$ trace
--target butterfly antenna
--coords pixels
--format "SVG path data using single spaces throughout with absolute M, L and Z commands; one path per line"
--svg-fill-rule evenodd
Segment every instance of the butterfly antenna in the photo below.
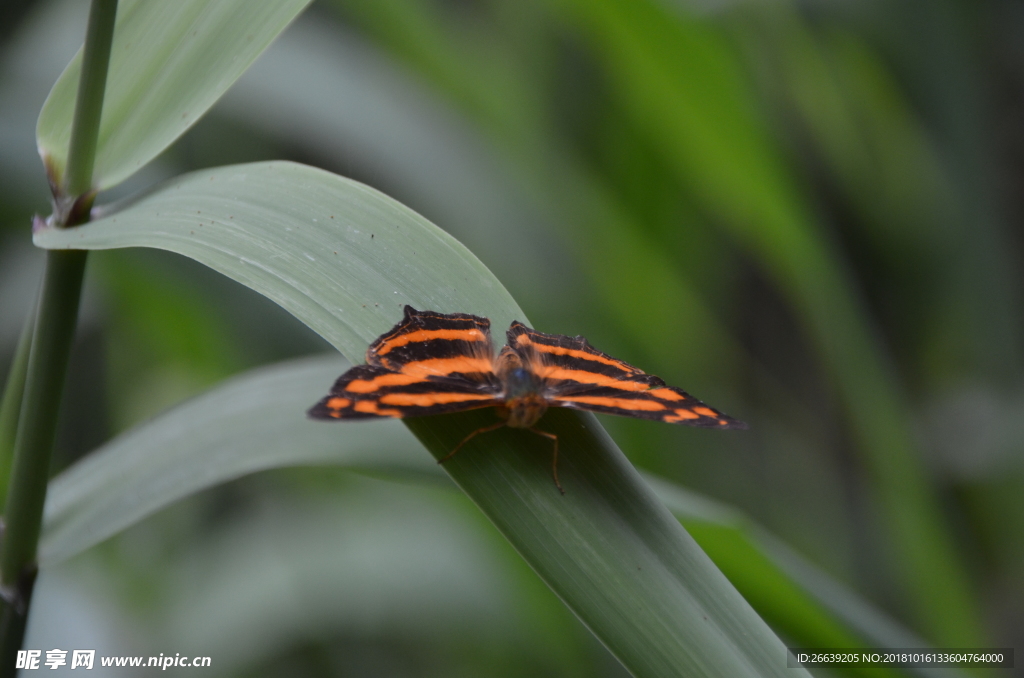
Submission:
M 495 424 L 477 429 L 464 438 L 453 450 L 444 457 L 438 460 L 438 464 L 442 464 L 454 456 L 466 443 L 479 434 L 495 430 L 506 425 L 506 421 L 501 421 Z
M 553 457 L 552 474 L 554 482 L 561 494 L 564 496 L 565 492 L 559 481 L 557 469 L 558 455 L 558 436 L 555 434 L 547 432 L 534 428 L 530 428 L 529 431 L 552 440 L 553 444 Z

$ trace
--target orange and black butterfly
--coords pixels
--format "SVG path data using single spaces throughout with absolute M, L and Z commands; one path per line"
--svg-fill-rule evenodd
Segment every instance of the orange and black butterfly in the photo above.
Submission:
M 557 488 L 562 492 L 557 473 L 557 435 L 533 428 L 548 407 L 563 407 L 709 428 L 740 429 L 746 425 L 710 407 L 681 390 L 665 384 L 663 380 L 594 349 L 582 336 L 572 337 L 536 332 L 516 320 L 507 331 L 507 344 L 495 358 L 488 319 L 468 314 L 418 311 L 406 305 L 404 318 L 393 328 L 373 342 L 366 352 L 366 365 L 355 366 L 339 377 L 328 395 L 308 411 L 313 419 L 364 419 L 413 417 L 494 407 L 502 421 L 469 434 L 441 462 L 448 460 L 473 436 L 504 426 L 527 429 L 554 441 L 553 475 Z

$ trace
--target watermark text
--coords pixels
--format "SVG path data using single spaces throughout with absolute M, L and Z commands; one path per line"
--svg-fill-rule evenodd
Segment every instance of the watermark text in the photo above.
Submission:
M 34 670 L 43 668 L 52 670 L 69 665 L 70 669 L 93 669 L 96 664 L 96 651 L 92 649 L 84 649 L 64 650 L 57 648 L 44 651 L 36 649 L 18 650 L 16 665 L 16 669 Z M 98 662 L 101 667 L 146 667 L 164 670 L 173 667 L 211 667 L 211 658 L 207 656 L 183 656 L 179 653 L 165 655 L 161 653 L 159 656 L 100 656 Z

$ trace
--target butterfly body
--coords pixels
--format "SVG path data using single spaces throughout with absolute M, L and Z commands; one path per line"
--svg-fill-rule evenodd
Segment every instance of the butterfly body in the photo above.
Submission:
M 502 386 L 502 405 L 497 406 L 497 414 L 512 428 L 530 428 L 538 421 L 549 406 L 541 394 L 542 385 L 531 370 L 524 366 L 521 357 L 509 347 L 505 347 L 496 362 L 496 374 Z
M 493 352 L 489 319 L 467 314 L 418 311 L 406 305 L 404 319 L 372 343 L 367 351 L 365 365 L 355 366 L 338 378 L 330 393 L 308 411 L 313 419 L 363 419 L 412 417 L 494 407 L 501 421 L 471 434 L 450 453 L 449 458 L 474 435 L 503 426 L 529 429 L 554 441 L 557 461 L 557 437 L 534 428 L 548 407 L 564 407 L 704 427 L 745 429 L 746 425 L 710 407 L 659 378 L 594 349 L 582 336 L 572 337 L 537 332 L 516 321 L 507 329 L 507 344 L 496 357 Z M 558 486 L 556 465 L 553 473 Z

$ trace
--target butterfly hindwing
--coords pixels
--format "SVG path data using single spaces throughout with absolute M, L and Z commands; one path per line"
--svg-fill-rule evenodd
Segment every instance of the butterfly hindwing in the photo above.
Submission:
M 548 398 L 550 405 L 658 421 L 701 427 L 731 429 L 745 429 L 746 425 L 708 406 L 680 389 L 664 386 L 641 391 L 624 390 L 611 387 L 599 387 L 589 390 L 574 389 L 571 393 L 559 395 L 555 386 Z
M 367 364 L 353 367 L 336 381 L 330 393 L 309 411 L 310 417 L 321 419 L 357 419 L 417 416 L 454 412 L 500 404 L 501 387 L 494 372 L 488 320 L 467 314 L 442 314 L 430 311 L 420 312 L 406 305 L 404 319 L 373 343 L 367 351 Z
M 364 393 L 346 391 L 348 385 L 354 382 L 360 383 L 364 382 L 368 383 L 392 373 L 384 368 L 368 365 L 360 365 L 351 368 L 337 379 L 328 396 L 322 399 L 307 412 L 310 417 L 316 419 L 366 419 L 394 417 L 402 416 L 399 410 L 380 409 L 378 402 L 379 393 L 368 396 Z M 367 403 L 356 408 L 356 402 Z
M 353 419 L 398 418 L 455 412 L 500 404 L 495 393 L 479 382 L 445 377 L 411 378 L 401 372 L 394 372 L 380 366 L 362 365 L 354 367 L 339 378 L 329 394 L 309 410 L 309 416 L 316 419 Z
M 509 345 L 518 352 L 540 383 L 541 393 L 549 405 L 702 427 L 725 428 L 745 428 L 745 425 L 710 407 L 681 390 L 667 385 L 658 377 L 646 374 L 642 370 L 594 349 L 584 338 L 540 333 L 517 322 L 508 331 Z

